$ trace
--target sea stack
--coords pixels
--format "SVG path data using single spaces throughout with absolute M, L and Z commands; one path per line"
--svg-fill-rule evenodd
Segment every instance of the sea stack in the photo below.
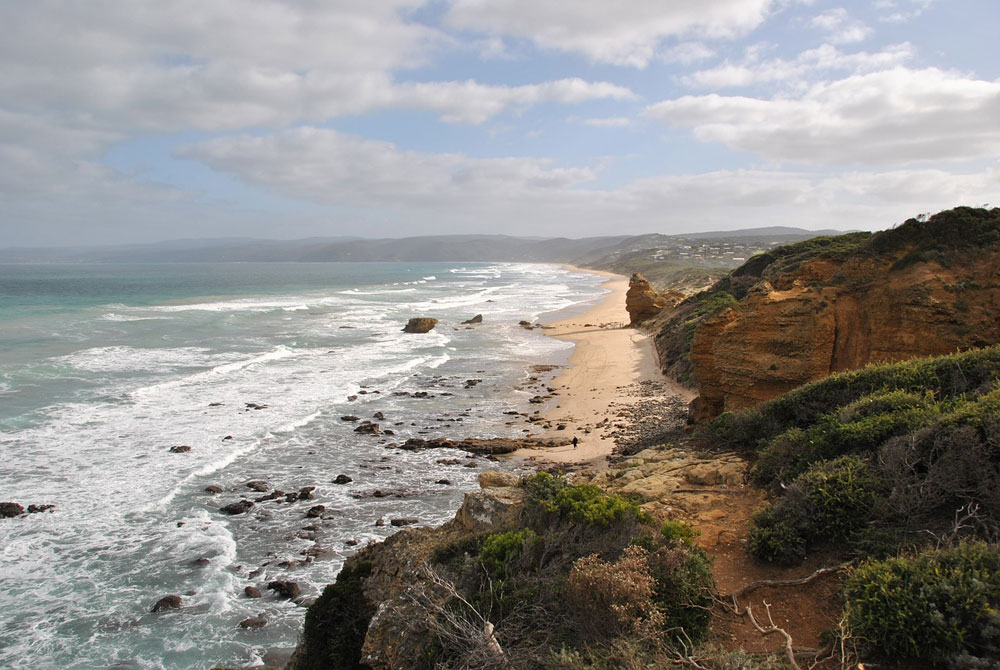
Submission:
M 662 296 L 658 295 L 646 278 L 641 273 L 635 273 L 630 277 L 629 288 L 626 295 L 626 309 L 630 317 L 630 326 L 635 326 L 646 320 L 655 316 L 667 306 L 667 300 Z

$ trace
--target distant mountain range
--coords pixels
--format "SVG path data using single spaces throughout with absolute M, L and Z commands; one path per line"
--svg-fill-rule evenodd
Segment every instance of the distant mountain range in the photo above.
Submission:
M 377 239 L 343 237 L 290 240 L 267 240 L 247 238 L 233 238 L 165 241 L 157 243 L 107 246 L 51 248 L 0 248 L 0 263 L 75 263 L 282 262 L 459 261 L 570 262 L 580 264 L 592 263 L 606 256 L 638 249 L 677 245 L 686 240 L 755 240 L 782 243 L 823 235 L 835 235 L 844 232 L 831 230 L 814 231 L 784 227 L 771 227 L 677 235 L 650 235 L 597 237 L 579 239 L 514 237 L 501 235 L 454 235 Z

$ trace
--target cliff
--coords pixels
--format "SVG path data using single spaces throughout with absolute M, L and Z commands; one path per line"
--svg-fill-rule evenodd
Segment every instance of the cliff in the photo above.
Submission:
M 807 383 L 835 373 L 871 364 L 953 352 L 1000 342 L 1000 211 L 961 207 L 875 234 L 860 233 L 813 239 L 756 256 L 708 290 L 654 320 L 657 346 L 664 371 L 684 381 L 696 381 L 700 395 L 692 405 L 692 415 L 699 422 L 725 411 L 750 407 Z

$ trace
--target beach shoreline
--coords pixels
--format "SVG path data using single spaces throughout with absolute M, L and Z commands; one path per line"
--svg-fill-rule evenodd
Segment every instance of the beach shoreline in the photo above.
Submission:
M 664 387 L 668 393 L 689 402 L 695 394 L 662 375 L 652 339 L 642 330 L 628 327 L 629 317 L 624 305 L 630 278 L 618 274 L 564 265 L 567 269 L 599 275 L 607 280 L 601 286 L 610 292 L 596 305 L 579 315 L 545 324 L 545 335 L 575 344 L 568 363 L 548 385 L 554 389 L 553 397 L 541 411 L 539 424 L 551 425 L 542 436 L 549 438 L 578 438 L 580 444 L 548 448 L 519 449 L 511 458 L 539 467 L 555 465 L 597 469 L 605 467 L 616 447 L 615 428 L 628 420 L 620 418 L 624 409 L 637 401 L 636 386 L 646 383 L 653 383 Z

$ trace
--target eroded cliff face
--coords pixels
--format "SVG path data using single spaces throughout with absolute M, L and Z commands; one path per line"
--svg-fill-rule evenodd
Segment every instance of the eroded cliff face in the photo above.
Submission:
M 921 249 L 909 244 L 888 254 L 857 254 L 841 260 L 819 258 L 755 284 L 737 306 L 724 309 L 698 324 L 689 352 L 701 396 L 692 405 L 692 417 L 699 422 L 725 411 L 749 407 L 832 373 L 861 367 L 869 363 L 892 362 L 920 356 L 939 355 L 1000 342 L 1000 248 L 978 248 L 961 255 L 922 260 Z

